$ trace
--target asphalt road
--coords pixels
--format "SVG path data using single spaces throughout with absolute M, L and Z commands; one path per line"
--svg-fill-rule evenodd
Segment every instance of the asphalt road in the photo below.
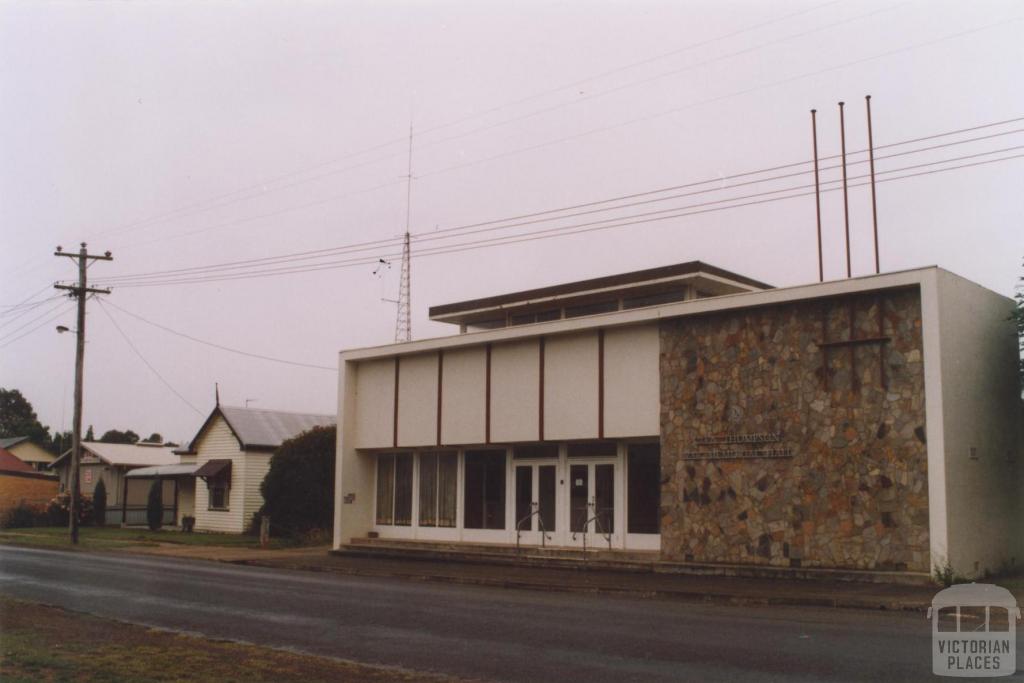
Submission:
M 129 622 L 355 660 L 500 681 L 750 681 L 793 680 L 880 681 L 937 680 L 931 674 L 929 625 L 923 614 L 831 609 L 714 606 L 589 594 L 550 593 L 415 582 L 399 579 L 338 576 L 170 559 L 26 549 L 0 546 L 0 593 Z

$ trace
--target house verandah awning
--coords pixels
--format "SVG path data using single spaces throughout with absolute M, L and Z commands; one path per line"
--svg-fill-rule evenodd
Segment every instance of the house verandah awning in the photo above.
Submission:
M 176 526 L 180 504 L 179 497 L 183 486 L 190 490 L 194 488 L 193 484 L 198 465 L 192 464 L 172 464 L 151 466 L 133 469 L 125 473 L 122 505 L 107 510 L 106 523 L 114 525 L 139 526 L 148 524 L 147 509 L 147 500 L 150 487 L 156 482 L 160 482 L 163 501 L 162 524 L 166 526 Z M 191 508 L 191 494 L 186 499 L 186 507 Z
M 127 472 L 125 476 L 131 478 L 157 478 L 190 477 L 195 476 L 199 466 L 192 464 L 187 465 L 166 465 L 146 467 L 131 470 Z
M 230 478 L 232 462 L 230 459 L 211 459 L 195 470 L 194 476 L 203 479 Z

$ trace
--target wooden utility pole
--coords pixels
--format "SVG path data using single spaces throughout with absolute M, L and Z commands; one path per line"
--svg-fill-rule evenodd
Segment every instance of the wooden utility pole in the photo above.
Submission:
M 69 520 L 69 535 L 72 544 L 78 544 L 79 474 L 79 467 L 81 459 L 81 436 L 85 342 L 86 302 L 88 294 L 110 294 L 108 289 L 91 288 L 87 287 L 87 268 L 90 260 L 113 260 L 109 251 L 102 255 L 89 255 L 84 242 L 77 254 L 64 252 L 59 245 L 54 255 L 77 259 L 79 273 L 78 286 L 55 284 L 55 288 L 72 292 L 69 296 L 77 297 L 77 330 L 73 430 L 73 439 L 68 484 L 70 491 Z

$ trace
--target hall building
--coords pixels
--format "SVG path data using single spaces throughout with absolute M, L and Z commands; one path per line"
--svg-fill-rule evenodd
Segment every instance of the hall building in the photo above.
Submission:
M 666 565 L 747 565 L 923 573 L 948 565 L 965 576 L 1004 568 L 1024 559 L 1021 447 L 1022 413 L 1012 301 L 936 266 L 781 289 L 698 261 L 433 307 L 430 319 L 458 326 L 459 334 L 340 353 L 334 547 L 365 537 L 442 543 L 594 548 L 648 557 Z

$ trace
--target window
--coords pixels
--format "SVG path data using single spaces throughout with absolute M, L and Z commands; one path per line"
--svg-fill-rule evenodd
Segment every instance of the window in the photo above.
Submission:
M 209 503 L 208 507 L 212 510 L 228 510 L 229 494 L 229 485 L 227 481 L 221 479 L 217 480 L 212 480 L 208 482 Z
M 413 455 L 409 453 L 400 453 L 396 454 L 383 454 L 377 457 L 377 487 L 376 524 L 383 525 L 410 526 L 412 519 Z
M 589 304 L 578 305 L 565 308 L 565 318 L 572 318 L 611 312 L 619 310 L 619 303 L 617 299 L 612 301 Z
M 468 451 L 465 455 L 465 499 L 464 526 L 468 529 L 505 529 L 506 461 L 505 451 L 484 450 L 486 451 Z
M 686 289 L 678 289 L 638 296 L 625 299 L 623 305 L 624 309 L 629 309 L 656 305 L 682 301 L 686 298 Z
M 419 527 L 441 527 L 452 528 L 456 526 L 456 507 L 458 464 L 457 454 L 453 452 L 435 452 L 419 454 Z
M 627 475 L 627 532 L 635 534 L 660 534 L 660 498 L 661 494 L 660 445 L 656 443 L 647 444 L 631 444 L 628 448 Z

